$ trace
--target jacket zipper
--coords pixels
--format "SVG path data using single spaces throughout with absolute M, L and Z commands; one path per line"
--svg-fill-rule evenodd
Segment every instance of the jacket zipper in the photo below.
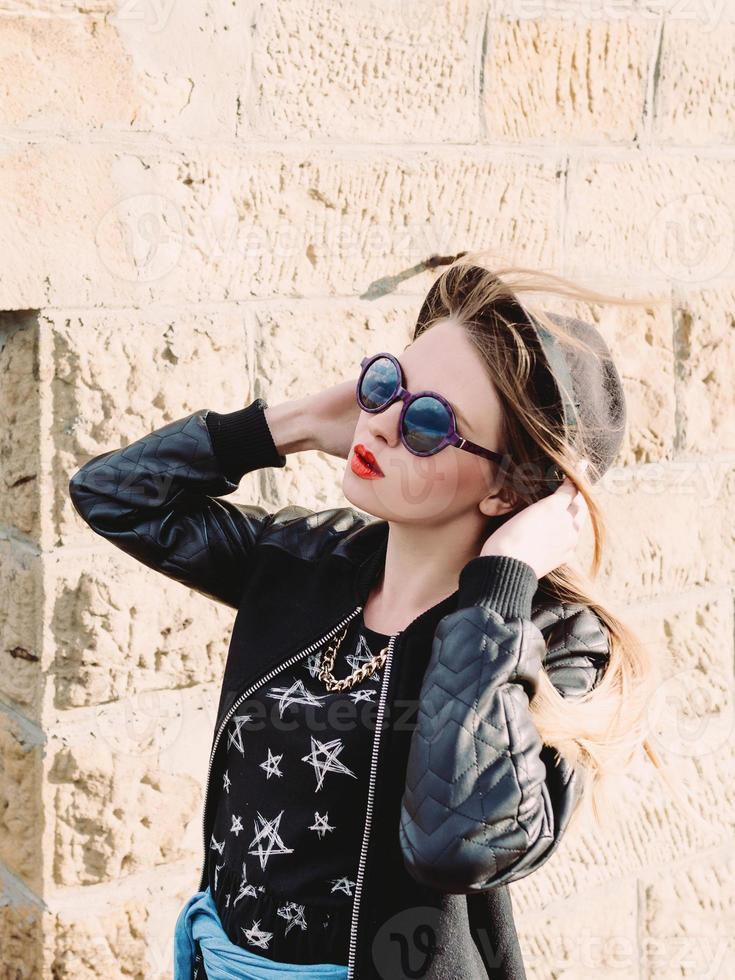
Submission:
M 209 799 L 210 782 L 215 754 L 223 731 L 234 713 L 245 698 L 275 675 L 306 655 L 312 652 L 327 641 L 358 614 L 364 607 L 360 604 L 354 608 L 352 612 L 323 636 L 276 666 L 260 677 L 239 696 L 224 717 L 217 730 L 209 760 L 205 788 L 202 831 L 203 843 L 203 862 L 198 891 L 204 890 L 207 884 L 205 877 L 208 847 L 206 837 L 207 810 Z M 385 662 L 389 664 L 389 655 Z
M 372 750 L 365 823 L 353 903 L 350 933 L 347 980 L 354 980 L 359 910 L 371 827 L 376 773 L 384 710 L 387 694 L 394 647 L 398 634 L 393 634 L 390 639 L 384 667 Z

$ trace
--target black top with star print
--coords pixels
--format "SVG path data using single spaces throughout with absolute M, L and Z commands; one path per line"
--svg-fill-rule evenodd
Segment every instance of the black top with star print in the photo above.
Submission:
M 273 677 L 239 706 L 222 736 L 227 740 L 225 769 L 221 787 L 213 786 L 215 813 L 210 846 L 209 885 L 223 928 L 232 942 L 264 957 L 288 964 L 347 963 L 351 914 L 365 819 L 370 761 L 383 668 L 344 692 L 330 692 L 317 675 L 324 649 L 314 652 Z M 390 637 L 366 628 L 361 616 L 352 621 L 338 651 L 332 673 L 342 679 L 388 644 Z

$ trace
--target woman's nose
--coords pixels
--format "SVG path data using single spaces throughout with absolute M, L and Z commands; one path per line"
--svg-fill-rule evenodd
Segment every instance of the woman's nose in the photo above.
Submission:
M 397 400 L 382 412 L 376 413 L 370 413 L 370 417 L 368 423 L 368 428 L 373 436 L 382 436 L 390 446 L 395 446 L 399 440 L 399 421 L 402 407 L 402 403 Z

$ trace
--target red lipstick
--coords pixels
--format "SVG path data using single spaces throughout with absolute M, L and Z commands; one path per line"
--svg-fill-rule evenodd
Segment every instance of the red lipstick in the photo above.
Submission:
M 365 479 L 376 479 L 385 477 L 377 462 L 373 454 L 362 444 L 356 444 L 350 461 L 352 471 L 357 475 Z

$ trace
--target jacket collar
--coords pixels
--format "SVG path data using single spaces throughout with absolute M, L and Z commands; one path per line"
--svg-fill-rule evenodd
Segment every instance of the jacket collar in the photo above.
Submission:
M 390 524 L 384 520 L 369 520 L 365 523 L 360 524 L 343 537 L 330 554 L 333 559 L 344 560 L 357 567 L 350 573 L 352 580 L 352 595 L 355 603 L 364 604 L 373 585 L 379 576 L 384 566 Z

